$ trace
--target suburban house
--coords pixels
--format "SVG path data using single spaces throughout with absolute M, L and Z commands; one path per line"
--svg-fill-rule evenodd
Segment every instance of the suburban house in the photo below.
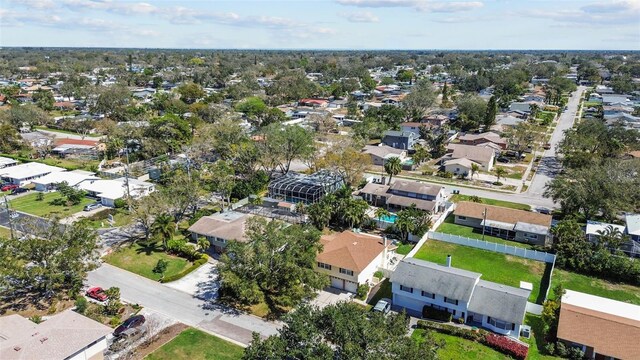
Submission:
M 474 134 L 466 134 L 458 138 L 461 144 L 468 145 L 478 145 L 487 143 L 491 143 L 497 145 L 501 150 L 506 150 L 508 144 L 506 139 L 502 138 L 499 134 L 492 132 L 484 132 L 486 133 Z
M 625 225 L 620 225 L 588 220 L 585 229 L 587 240 L 594 242 L 598 241 L 599 237 L 610 229 L 614 231 L 619 231 L 623 236 L 627 236 L 629 240 L 621 245 L 619 249 L 632 256 L 640 256 L 640 214 L 625 214 Z
M 458 159 L 454 159 L 443 161 L 444 171 L 457 175 L 466 176 L 470 176 L 471 174 L 472 165 L 475 164 L 479 167 L 481 167 L 480 163 L 470 160 L 466 158 L 462 158 Z
M 356 293 L 359 285 L 369 283 L 372 279 L 375 272 L 380 268 L 386 268 L 392 251 L 395 247 L 383 237 L 350 231 L 345 231 L 322 236 L 320 240 L 323 246 L 323 251 L 317 255 L 316 271 L 328 274 L 331 281 L 331 287 Z
M 115 200 L 123 199 L 130 195 L 133 199 L 137 199 L 146 196 L 155 191 L 155 185 L 151 183 L 131 178 L 122 177 L 113 180 L 97 179 L 88 179 L 79 183 L 76 187 L 87 192 L 87 196 L 98 198 L 102 205 L 109 207 L 115 207 Z
M 99 149 L 99 142 L 96 140 L 65 139 L 64 139 L 59 139 L 55 141 L 55 147 L 51 150 L 53 154 L 55 154 L 61 157 L 65 157 L 69 155 L 81 155 L 96 156 Z M 102 151 L 106 148 L 103 144 L 101 148 Z
M 191 232 L 192 240 L 196 242 L 199 237 L 204 237 L 210 241 L 211 245 L 216 253 L 222 253 L 226 247 L 229 241 L 234 240 L 241 242 L 246 242 L 249 240 L 245 234 L 247 220 L 251 219 L 254 215 L 233 211 L 224 212 L 202 217 L 187 229 Z
M 33 180 L 44 176 L 54 172 L 61 172 L 66 170 L 63 168 L 57 167 L 35 162 L 30 162 L 0 169 L 0 177 L 6 182 L 21 186 L 29 184 Z
M 305 106 L 314 108 L 317 107 L 325 107 L 328 105 L 329 101 L 325 99 L 305 98 L 298 101 L 298 105 L 301 106 Z
M 567 345 L 577 347 L 583 350 L 586 358 L 597 359 L 637 359 L 640 352 L 640 306 L 623 302 L 570 290 L 567 289 L 561 300 L 557 337 Z
M 64 182 L 73 187 L 86 180 L 95 180 L 100 179 L 93 173 L 80 170 L 70 171 L 54 172 L 32 181 L 35 186 L 35 190 L 40 191 L 51 191 L 57 189 L 57 185 Z
M 343 180 L 339 175 L 326 170 L 322 170 L 310 175 L 290 172 L 287 174 L 271 181 L 268 186 L 268 197 L 275 199 L 293 203 L 303 202 L 308 204 L 317 202 L 327 195 L 336 191 L 343 186 Z
M 382 141 L 385 145 L 399 149 L 409 150 L 413 150 L 415 144 L 418 138 L 417 134 L 411 132 L 396 131 L 390 130 L 385 132 Z
M 107 335 L 112 333 L 113 329 L 71 310 L 67 310 L 37 324 L 17 314 L 0 317 L 0 359 L 6 360 L 39 359 L 92 360 L 100 360 L 104 358 L 103 353 L 107 348 Z
M 360 196 L 370 204 L 379 207 L 385 207 L 391 210 L 399 210 L 410 207 L 415 204 L 418 209 L 433 212 L 437 212 L 444 206 L 445 198 L 445 192 L 443 187 L 435 185 L 408 180 L 400 179 L 396 179 L 389 185 L 373 183 L 368 183 L 359 192 Z
M 625 217 L 626 229 L 626 233 L 633 241 L 640 242 L 640 214 L 626 214 Z
M 467 159 L 480 164 L 482 171 L 490 171 L 492 170 L 495 157 L 495 151 L 492 149 L 487 147 L 466 145 L 462 144 L 449 144 L 447 147 L 447 153 L 443 159 L 443 164 L 450 159 Z
M 463 319 L 468 325 L 481 326 L 500 334 L 518 338 L 524 321 L 527 303 L 531 290 L 526 288 L 517 288 L 486 281 L 480 279 L 482 274 L 451 267 L 451 257 L 447 257 L 447 265 L 440 265 L 435 263 L 413 258 L 405 258 L 400 262 L 391 276 L 390 280 L 392 284 L 393 304 L 405 309 L 411 314 L 421 315 L 425 306 L 446 311 L 452 314 L 455 319 Z
M 9 167 L 18 165 L 18 161 L 17 161 L 13 159 L 4 157 L 0 157 L 0 169 L 3 169 Z
M 612 94 L 603 94 L 602 97 L 602 101 L 603 105 L 614 105 L 629 106 L 633 106 L 633 105 L 632 101 L 630 101 L 628 96 L 626 95 Z
M 422 122 L 429 124 L 433 126 L 439 127 L 443 125 L 449 121 L 449 117 L 439 114 L 431 114 L 433 115 L 428 115 L 424 117 L 423 116 Z
M 363 152 L 370 155 L 373 165 L 383 166 L 389 158 L 393 157 L 397 157 L 404 161 L 407 156 L 407 150 L 397 149 L 393 147 L 381 144 L 377 146 L 375 145 L 365 145 Z
M 416 138 L 420 138 L 420 128 L 423 127 L 431 128 L 432 126 L 431 125 L 426 123 L 412 122 L 405 122 L 400 125 L 401 132 L 411 132 L 415 134 Z
M 545 245 L 550 243 L 551 239 L 550 227 L 551 227 L 552 216 L 538 213 L 471 202 L 464 201 L 458 203 L 453 213 L 455 217 L 454 223 L 481 229 L 484 227 L 485 234 L 519 242 L 537 245 Z

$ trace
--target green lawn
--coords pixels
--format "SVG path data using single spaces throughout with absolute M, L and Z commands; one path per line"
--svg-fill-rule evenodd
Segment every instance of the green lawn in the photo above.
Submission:
M 11 234 L 10 229 L 2 226 L 0 226 L 0 237 L 6 238 L 10 238 Z
M 375 306 L 376 303 L 382 298 L 387 298 L 392 299 L 392 285 L 389 279 L 385 279 L 381 284 L 379 289 L 371 299 L 368 304 Z
M 416 258 L 441 264 L 445 264 L 447 255 L 452 255 L 452 266 L 470 271 L 482 273 L 481 279 L 515 287 L 519 287 L 521 281 L 533 283 L 533 290 L 528 300 L 540 304 L 544 301 L 545 294 L 540 287 L 547 268 L 545 263 L 513 256 L 488 251 L 460 245 L 452 244 L 435 240 L 428 240 L 416 254 Z
M 244 349 L 239 346 L 204 332 L 191 328 L 185 330 L 176 337 L 146 357 L 149 360 L 179 360 L 183 359 L 196 360 L 205 359 L 222 360 L 241 359 Z
M 84 220 L 89 226 L 93 228 L 114 227 L 118 227 L 130 224 L 133 220 L 130 214 L 126 210 L 122 209 L 117 209 L 105 208 L 105 209 Z M 113 215 L 114 222 L 111 226 L 107 220 L 109 214 Z
M 27 195 L 16 198 L 10 201 L 10 205 L 12 209 L 38 216 L 60 215 L 60 216 L 65 217 L 73 214 L 82 211 L 85 205 L 95 202 L 96 201 L 88 198 L 83 198 L 79 204 L 70 206 L 62 206 L 52 205 L 51 202 L 55 199 L 63 197 L 60 193 L 54 192 L 44 193 L 44 198 L 40 201 L 37 200 L 38 192 L 35 191 Z
M 516 209 L 529 211 L 531 208 L 529 205 L 525 204 L 511 202 L 486 198 L 480 198 L 482 203 L 489 205 L 499 206 Z M 456 194 L 451 197 L 451 201 L 454 202 L 465 201 L 469 201 L 471 196 L 458 194 Z
M 460 225 L 454 223 L 454 216 L 450 214 L 445 220 L 436 230 L 438 232 L 461 236 L 476 239 L 482 240 L 482 234 L 481 230 L 472 227 Z M 488 235 L 485 234 L 484 239 L 486 241 L 495 243 L 504 244 L 512 246 L 524 248 L 531 248 L 530 245 L 504 239 Z
M 562 284 L 563 288 L 608 298 L 633 304 L 640 305 L 640 287 L 624 284 L 612 283 L 608 281 L 556 268 L 553 273 L 552 280 L 552 290 L 557 284 Z M 551 291 L 549 295 L 551 297 L 555 295 Z
M 546 355 L 541 354 L 546 343 L 543 337 L 543 324 L 540 316 L 534 315 L 529 313 L 525 315 L 525 324 L 531 326 L 532 331 L 531 335 L 529 339 L 523 338 L 521 336 L 520 340 L 525 342 L 529 344 L 529 352 L 527 358 L 529 360 L 549 360 L 562 359 L 554 356 Z
M 415 244 L 400 244 L 396 250 L 396 253 L 402 255 L 407 255 L 413 248 Z
M 489 360 L 496 360 L 511 359 L 510 357 L 479 343 L 458 337 L 431 331 L 431 334 L 435 340 L 444 342 L 444 346 L 438 349 L 437 353 L 439 359 L 446 360 L 474 360 L 478 359 Z M 421 342 L 424 337 L 427 330 L 421 329 L 416 329 L 411 336 L 417 343 Z
M 129 246 L 123 247 L 106 256 L 104 260 L 110 264 L 137 274 L 153 280 L 159 280 L 160 276 L 152 272 L 159 259 L 163 259 L 169 262 L 164 276 L 170 276 L 180 272 L 192 264 L 188 260 L 165 253 L 162 249 L 161 244 L 157 243 L 146 245 L 136 243 Z

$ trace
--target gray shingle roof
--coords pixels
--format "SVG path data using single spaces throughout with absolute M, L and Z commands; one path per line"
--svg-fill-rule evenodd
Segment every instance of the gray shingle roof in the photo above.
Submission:
M 525 315 L 527 300 L 530 294 L 530 291 L 482 280 L 480 280 L 476 286 L 471 299 L 468 305 L 468 310 L 472 312 L 489 316 L 501 320 L 517 324 L 522 324 Z
M 401 261 L 390 278 L 391 282 L 401 285 L 437 294 L 462 301 L 468 302 L 473 292 L 474 285 L 481 275 L 481 274 L 451 267 L 448 267 L 430 262 L 413 258 L 409 258 Z

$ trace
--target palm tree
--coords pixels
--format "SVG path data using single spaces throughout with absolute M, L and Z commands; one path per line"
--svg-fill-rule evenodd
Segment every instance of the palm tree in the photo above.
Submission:
M 480 166 L 476 163 L 472 163 L 471 166 L 470 170 L 471 172 L 471 177 L 473 178 L 474 175 L 477 175 L 480 169 Z
M 168 213 L 163 213 L 158 215 L 154 221 L 151 228 L 151 233 L 161 238 L 165 251 L 167 248 L 167 242 L 172 239 L 175 229 L 175 224 L 173 216 Z
M 613 227 L 612 225 L 608 225 L 604 230 L 597 230 L 598 238 L 598 245 L 607 247 L 611 250 L 615 250 L 628 241 L 628 237 L 623 234 L 617 227 Z
M 390 184 L 393 176 L 397 175 L 401 172 L 402 168 L 402 164 L 400 158 L 398 157 L 392 157 L 386 161 L 384 165 L 385 172 L 389 175 L 389 180 L 388 184 Z
M 382 218 L 390 216 L 390 212 L 387 210 L 383 208 L 378 208 L 375 210 L 375 214 L 376 218 L 378 218 L 380 224 L 382 222 Z
M 497 178 L 497 182 L 500 182 L 500 179 L 505 177 L 507 173 L 506 169 L 505 169 L 502 167 L 498 167 L 495 169 L 495 173 Z
M 350 200 L 345 201 L 345 205 L 343 214 L 344 218 L 348 221 L 350 227 L 353 228 L 361 224 L 366 212 L 368 205 L 364 200 L 348 199 Z

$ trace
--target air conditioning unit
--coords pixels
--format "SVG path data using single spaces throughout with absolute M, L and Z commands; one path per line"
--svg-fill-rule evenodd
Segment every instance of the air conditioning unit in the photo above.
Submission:
M 527 325 L 522 325 L 520 331 L 520 336 L 525 338 L 529 339 L 531 335 L 531 327 Z

